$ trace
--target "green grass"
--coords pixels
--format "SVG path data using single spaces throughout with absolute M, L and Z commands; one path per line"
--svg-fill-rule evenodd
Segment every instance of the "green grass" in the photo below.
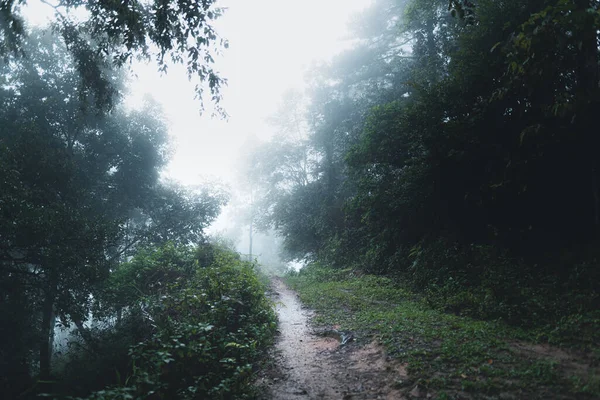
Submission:
M 476 398 L 600 398 L 600 385 L 598 359 L 589 359 L 584 363 L 573 364 L 560 357 L 563 353 L 544 352 L 528 344 L 536 340 L 536 332 L 512 327 L 498 321 L 481 321 L 446 313 L 433 309 L 408 290 L 397 286 L 388 278 L 369 275 L 356 275 L 350 270 L 333 270 L 312 264 L 299 273 L 287 276 L 287 283 L 298 292 L 303 302 L 318 311 L 313 321 L 318 325 L 340 325 L 340 329 L 354 332 L 359 341 L 366 342 L 375 339 L 384 345 L 390 355 L 407 364 L 411 383 L 417 382 L 435 392 L 440 399 L 462 398 L 466 395 Z

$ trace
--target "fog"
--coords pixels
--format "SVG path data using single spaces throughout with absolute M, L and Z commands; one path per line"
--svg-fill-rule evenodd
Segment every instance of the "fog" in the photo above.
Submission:
M 553 394 L 566 399 L 600 395 L 596 356 L 582 361 L 581 354 L 599 354 L 600 183 L 596 121 L 600 104 L 600 1 L 443 0 L 292 1 L 270 0 L 9 0 L 0 2 L 0 390 L 6 398 L 250 398 L 259 365 L 277 365 L 265 357 L 278 329 L 273 298 L 297 295 L 320 314 L 312 321 L 359 333 L 360 338 L 386 344 L 376 352 L 400 363 L 401 379 L 381 375 L 366 385 L 343 373 L 332 374 L 364 391 L 374 382 L 390 382 L 392 397 L 505 395 L 516 398 L 533 393 Z M 357 347 L 353 343 L 342 352 L 323 354 L 345 368 Z M 263 381 L 276 392 L 269 399 L 293 393 L 313 398 L 315 388 L 287 391 Z M 582 368 L 557 368 L 566 355 Z M 327 388 L 351 387 L 341 381 Z M 472 342 L 473 330 L 484 332 Z
M 226 120 L 211 117 L 209 110 L 202 117 L 198 113 L 198 103 L 194 99 L 193 85 L 188 81 L 182 67 L 173 67 L 163 76 L 156 72 L 156 65 L 135 65 L 133 70 L 138 77 L 131 84 L 132 97 L 128 102 L 138 104 L 147 92 L 162 105 L 170 121 L 170 133 L 177 149 L 166 174 L 186 184 L 199 184 L 207 177 L 220 179 L 230 183 L 236 182 L 235 162 L 248 136 L 267 139 L 273 135 L 273 128 L 265 120 L 275 112 L 284 92 L 291 88 L 301 89 L 305 86 L 304 78 L 311 65 L 329 59 L 350 45 L 352 41 L 348 34 L 347 25 L 351 16 L 369 4 L 366 0 L 343 1 L 339 0 L 297 2 L 269 0 L 249 1 L 224 1 L 221 5 L 228 8 L 225 14 L 216 24 L 220 35 L 228 39 L 231 44 L 217 61 L 217 68 L 228 81 L 228 85 L 223 91 L 224 100 L 222 104 L 229 116 Z
M 285 92 L 291 89 L 301 91 L 305 88 L 309 71 L 317 65 L 330 60 L 355 42 L 349 29 L 352 17 L 369 6 L 371 0 L 310 0 L 303 2 L 273 0 L 243 1 L 223 0 L 218 4 L 227 11 L 216 23 L 217 33 L 229 41 L 229 45 L 216 60 L 216 67 L 229 83 L 224 89 L 222 106 L 227 114 L 226 118 L 212 115 L 212 104 L 207 100 L 207 110 L 200 115 L 198 100 L 195 99 L 194 86 L 187 77 L 183 65 L 171 65 L 166 74 L 158 72 L 155 64 L 134 62 L 131 66 L 128 97 L 125 104 L 133 108 L 140 107 L 145 96 L 150 96 L 161 105 L 168 119 L 170 139 L 174 154 L 162 176 L 192 187 L 211 182 L 219 182 L 228 186 L 233 197 L 244 197 L 237 187 L 240 179 L 239 160 L 244 154 L 249 139 L 260 141 L 269 140 L 277 129 L 266 121 L 275 114 Z M 241 253 L 248 254 L 248 227 L 235 220 L 230 206 L 226 206 L 218 220 L 207 230 L 210 234 L 223 236 L 233 241 Z M 52 17 L 52 9 L 43 2 L 33 2 L 27 6 L 26 15 L 31 24 L 44 26 Z M 262 231 L 261 240 L 255 242 L 255 255 L 261 260 L 261 255 L 277 251 L 270 248 L 269 243 L 277 247 L 278 240 Z
M 145 94 L 149 94 L 161 104 L 170 120 L 169 130 L 175 147 L 174 156 L 164 174 L 187 185 L 197 185 L 208 181 L 222 181 L 230 186 L 233 196 L 242 196 L 236 189 L 239 178 L 238 159 L 243 156 L 248 139 L 265 140 L 272 138 L 275 128 L 266 121 L 275 113 L 284 93 L 290 89 L 302 90 L 306 84 L 306 75 L 315 64 L 327 61 L 354 43 L 348 29 L 352 16 L 369 5 L 370 0 L 312 0 L 301 2 L 270 0 L 254 1 L 223 1 L 221 5 L 228 8 L 225 14 L 217 23 L 218 32 L 230 41 L 230 46 L 217 61 L 217 67 L 228 81 L 228 85 L 223 91 L 223 105 L 228 115 L 227 119 L 211 117 L 209 110 L 202 115 L 198 114 L 198 103 L 194 99 L 193 85 L 186 78 L 182 67 L 172 67 L 166 75 L 157 74 L 155 65 L 134 65 L 133 70 L 138 77 L 131 82 L 131 98 L 127 101 L 132 105 L 139 104 Z M 240 252 L 247 254 L 247 229 L 231 218 L 232 211 L 227 206 L 222 215 L 208 232 L 222 234 L 235 241 Z M 256 255 L 263 254 L 264 242 L 256 242 Z

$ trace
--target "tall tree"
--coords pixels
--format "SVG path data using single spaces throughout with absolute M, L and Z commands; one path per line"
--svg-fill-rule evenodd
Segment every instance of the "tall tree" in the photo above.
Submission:
M 0 96 L 0 158 L 3 178 L 0 182 L 0 273 L 3 279 L 1 298 L 3 304 L 14 304 L 32 312 L 33 317 L 24 315 L 19 324 L 36 324 L 22 329 L 33 334 L 38 344 L 37 356 L 41 380 L 47 380 L 51 372 L 51 346 L 55 317 L 66 323 L 73 322 L 81 328 L 89 313 L 93 294 L 98 283 L 107 277 L 113 265 L 125 251 L 146 243 L 162 243 L 169 240 L 186 243 L 200 239 L 202 230 L 217 213 L 222 200 L 209 195 L 189 196 L 180 189 L 168 188 L 159 184 L 159 170 L 166 163 L 168 154 L 166 126 L 154 104 L 150 104 L 140 111 L 126 111 L 116 108 L 108 115 L 96 112 L 94 94 L 84 95 L 78 89 L 81 79 L 67 47 L 48 33 L 31 34 L 25 49 L 30 55 L 25 62 L 2 64 Z M 144 210 L 146 216 L 143 224 L 138 227 L 136 240 L 130 241 L 134 210 Z M 31 365 L 32 348 L 28 348 L 19 362 Z M 103 74 L 112 81 L 119 77 L 107 68 Z M 3 340 L 3 354 L 9 341 Z

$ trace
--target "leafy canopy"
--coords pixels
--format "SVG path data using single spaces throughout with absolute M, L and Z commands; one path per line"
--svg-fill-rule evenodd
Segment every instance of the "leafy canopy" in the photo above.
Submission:
M 60 34 L 63 42 L 73 57 L 83 86 L 94 92 L 98 106 L 110 108 L 115 98 L 115 88 L 103 73 L 107 66 L 123 67 L 137 60 L 155 62 L 160 72 L 166 72 L 170 63 L 182 65 L 186 68 L 188 78 L 195 81 L 196 93 L 203 111 L 203 92 L 208 88 L 217 113 L 225 115 L 219 104 L 221 98 L 220 89 L 226 82 L 214 68 L 215 57 L 228 45 L 227 40 L 220 38 L 213 26 L 214 21 L 221 16 L 224 10 L 215 5 L 215 0 L 176 0 L 132 1 L 94 0 L 90 1 L 72 0 L 51 1 L 42 0 L 39 7 L 46 6 L 53 10 L 54 18 L 52 29 Z M 5 61 L 30 54 L 25 47 L 28 34 L 22 12 L 27 0 L 9 0 L 0 2 L 0 53 Z

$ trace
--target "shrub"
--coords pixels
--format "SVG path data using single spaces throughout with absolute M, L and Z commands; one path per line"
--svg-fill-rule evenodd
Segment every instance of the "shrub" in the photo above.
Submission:
M 253 364 L 260 358 L 262 350 L 271 342 L 276 326 L 276 318 L 270 302 L 265 295 L 265 285 L 259 280 L 253 264 L 241 261 L 238 254 L 220 245 L 208 249 L 205 244 L 190 257 L 191 252 L 174 249 L 172 246 L 142 253 L 124 267 L 129 273 L 124 275 L 139 278 L 144 276 L 143 282 L 161 290 L 140 291 L 132 287 L 139 294 L 134 302 L 129 292 L 124 297 L 128 302 L 125 321 L 136 315 L 142 316 L 141 324 L 149 327 L 144 336 L 129 344 L 129 349 L 116 354 L 107 353 L 107 359 L 116 360 L 125 356 L 127 368 L 117 373 L 111 385 L 88 395 L 87 399 L 172 399 L 214 399 L 245 398 L 251 395 L 250 381 Z M 122 322 L 113 328 L 98 333 L 97 337 L 109 337 L 118 331 L 126 334 L 132 328 Z M 149 279 L 155 275 L 163 277 L 165 281 Z M 115 299 L 115 304 L 122 306 L 122 299 Z M 103 342 L 102 346 L 110 347 L 110 343 Z M 135 337 L 124 335 L 128 340 Z M 210 259 L 210 264 L 201 263 Z
M 444 239 L 438 239 L 415 246 L 408 257 L 409 267 L 401 276 L 418 290 L 424 292 L 426 301 L 434 308 L 484 319 L 501 319 L 516 325 L 539 328 L 541 338 L 563 343 L 568 342 L 584 347 L 598 340 L 597 330 L 600 326 L 597 311 L 600 301 L 600 297 L 596 286 L 598 270 L 595 263 L 573 260 L 569 262 L 559 258 L 544 265 L 528 263 L 515 258 L 491 245 L 460 245 Z

